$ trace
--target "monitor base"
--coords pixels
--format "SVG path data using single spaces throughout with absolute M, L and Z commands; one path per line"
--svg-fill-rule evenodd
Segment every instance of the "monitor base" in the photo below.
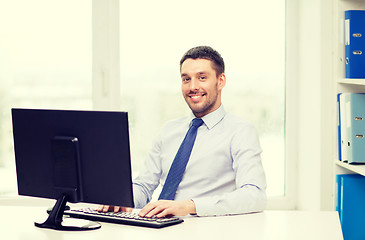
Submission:
M 35 226 L 41 228 L 47 228 L 56 230 L 67 231 L 82 231 L 99 229 L 101 226 L 99 223 L 87 220 L 82 219 L 64 218 L 63 215 L 66 206 L 67 200 L 66 195 L 62 195 L 57 201 L 55 205 L 49 215 L 47 219 L 44 223 L 39 223 L 35 222 Z
M 82 219 L 70 218 L 64 218 L 62 223 L 57 225 L 51 224 L 50 225 L 47 221 L 43 223 L 36 223 L 35 221 L 35 226 L 39 227 L 40 228 L 46 228 L 63 231 L 82 231 L 95 230 L 101 228 L 101 227 L 100 223 Z

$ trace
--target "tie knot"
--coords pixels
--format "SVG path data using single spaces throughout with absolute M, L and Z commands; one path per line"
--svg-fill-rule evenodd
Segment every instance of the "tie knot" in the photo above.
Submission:
M 198 118 L 194 118 L 192 121 L 192 126 L 193 126 L 197 128 L 201 126 L 204 122 L 202 119 Z

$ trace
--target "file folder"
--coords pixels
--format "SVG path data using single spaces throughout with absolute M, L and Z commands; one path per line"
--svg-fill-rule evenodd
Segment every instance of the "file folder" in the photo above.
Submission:
M 349 10 L 345 12 L 345 56 L 346 68 L 345 66 L 346 74 L 346 78 L 365 78 L 365 10 Z
M 345 103 L 345 111 L 346 132 L 347 144 L 346 148 L 348 161 L 350 163 L 365 163 L 365 93 L 350 93 L 344 95 Z
M 338 159 L 341 160 L 342 160 L 342 152 L 341 150 L 342 146 L 341 127 L 341 116 L 340 99 L 341 93 L 337 95 L 337 107 L 338 111 L 337 112 L 338 116 L 337 118 L 338 122 L 337 126 L 338 124 Z
M 338 150 L 338 158 L 341 162 L 342 159 L 341 146 L 341 139 L 342 141 L 341 134 L 341 116 L 340 99 L 341 93 L 339 94 L 337 94 L 337 130 Z
M 336 180 L 335 197 L 336 211 L 338 211 L 340 219 L 341 223 L 342 222 L 341 217 L 342 213 L 341 210 L 342 190 L 341 192 L 342 182 L 342 175 L 338 174 L 340 175 L 336 175 Z
M 357 174 L 344 174 L 342 175 L 337 175 L 336 177 L 339 185 L 338 196 L 338 210 L 343 233 L 344 239 L 349 240 L 361 240 L 365 239 L 365 184 L 365 177 L 361 175 Z
M 338 121 L 338 136 L 339 140 L 338 144 L 339 146 L 339 160 L 348 162 L 348 151 L 349 145 L 348 147 L 347 130 L 347 123 L 346 118 L 347 120 L 346 113 L 346 103 L 345 99 L 347 95 L 352 94 L 350 93 L 340 93 L 342 94 L 338 94 L 338 116 L 339 114 Z

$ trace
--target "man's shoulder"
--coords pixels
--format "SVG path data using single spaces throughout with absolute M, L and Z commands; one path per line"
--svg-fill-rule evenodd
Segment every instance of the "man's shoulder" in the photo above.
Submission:
M 162 126 L 162 130 L 171 129 L 175 129 L 181 127 L 182 127 L 189 124 L 189 117 L 187 116 L 183 116 L 185 117 L 174 118 L 176 119 L 169 120 L 163 124 L 165 125 Z
M 237 127 L 254 128 L 254 125 L 248 121 L 244 119 L 243 118 L 238 116 L 231 113 L 226 113 L 225 118 L 224 116 L 224 121 L 231 126 Z

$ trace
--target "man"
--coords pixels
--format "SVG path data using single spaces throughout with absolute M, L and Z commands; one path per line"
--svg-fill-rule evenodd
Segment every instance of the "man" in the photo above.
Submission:
M 202 46 L 190 49 L 182 58 L 180 62 L 180 69 L 182 84 L 182 93 L 192 112 L 191 116 L 168 122 L 163 128 L 147 158 L 145 171 L 133 182 L 134 198 L 136 208 L 143 208 L 138 215 L 149 217 L 155 216 L 160 217 L 171 215 L 183 216 L 189 214 L 196 214 L 200 216 L 235 214 L 262 211 L 266 204 L 266 182 L 260 156 L 261 150 L 255 129 L 249 124 L 225 112 L 221 102 L 221 92 L 226 83 L 223 59 L 219 53 L 210 47 Z M 192 124 L 193 117 L 200 119 L 202 126 L 197 126 L 192 149 L 188 151 L 187 163 L 184 163 L 182 177 L 176 182 L 173 164 L 182 160 L 174 159 L 182 142 Z M 159 184 L 164 187 L 158 201 L 150 202 L 153 193 Z M 114 208 L 107 206 L 100 206 L 99 211 L 107 211 Z M 172 190 L 168 190 L 169 185 L 178 185 Z M 114 211 L 119 211 L 121 208 L 115 206 Z M 169 197 L 164 197 L 164 192 L 168 192 Z

